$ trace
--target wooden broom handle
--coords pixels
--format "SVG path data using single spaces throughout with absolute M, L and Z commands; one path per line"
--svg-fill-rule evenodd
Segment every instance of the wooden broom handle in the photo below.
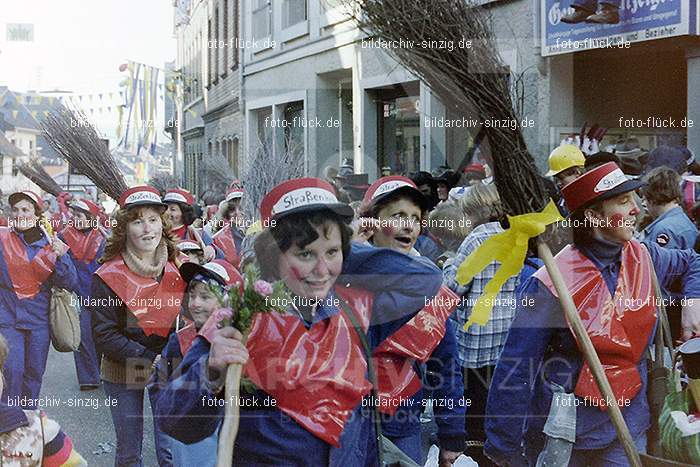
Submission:
M 221 430 L 219 434 L 217 454 L 217 467 L 231 467 L 233 458 L 234 448 L 240 421 L 240 408 L 238 403 L 240 392 L 240 384 L 242 372 L 242 364 L 232 364 L 227 367 L 225 385 L 225 414 Z
M 539 256 L 543 261 L 558 295 L 561 306 L 576 338 L 577 342 L 583 353 L 584 357 L 590 368 L 601 393 L 607 402 L 613 402 L 607 406 L 608 412 L 632 467 L 642 467 L 641 459 L 622 414 L 596 351 L 582 322 L 567 286 L 547 244 L 538 239 L 537 245 Z

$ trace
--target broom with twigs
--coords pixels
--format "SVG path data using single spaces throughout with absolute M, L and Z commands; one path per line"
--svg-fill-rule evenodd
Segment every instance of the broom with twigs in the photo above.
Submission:
M 18 169 L 23 175 L 37 185 L 42 190 L 56 197 L 63 191 L 60 186 L 46 171 L 38 159 L 34 158 L 19 165 Z
M 49 143 L 58 153 L 65 160 L 76 170 L 90 179 L 95 185 L 116 201 L 128 187 L 118 166 L 108 147 L 84 114 L 80 111 L 64 108 L 51 111 L 41 123 L 44 135 Z
M 508 215 L 517 216 L 541 212 L 549 201 L 532 156 L 528 151 L 513 104 L 506 67 L 501 62 L 487 12 L 484 8 L 464 0 L 434 0 L 423 2 L 408 2 L 404 0 L 346 0 L 345 4 L 349 11 L 362 11 L 356 18 L 363 30 L 370 36 L 377 36 L 398 47 L 388 49 L 397 60 L 425 82 L 447 107 L 464 115 L 477 115 L 482 123 L 486 141 L 492 153 L 495 184 Z M 536 241 L 539 255 L 544 262 L 555 287 L 565 314 L 597 384 L 606 400 L 611 402 L 608 407 L 610 416 L 632 466 L 642 466 L 640 458 L 597 354 L 582 322 L 548 245 L 539 236 Z M 465 47 L 440 48 L 439 44 L 450 43 L 456 45 L 462 43 Z M 497 124 L 505 121 L 517 121 L 518 127 Z M 515 220 L 510 218 L 511 228 Z M 476 261 L 480 267 L 484 261 Z

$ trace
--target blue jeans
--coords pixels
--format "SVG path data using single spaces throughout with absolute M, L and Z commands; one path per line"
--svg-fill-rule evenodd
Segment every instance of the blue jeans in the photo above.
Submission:
M 211 436 L 193 444 L 186 444 L 181 442 L 174 438 L 169 438 L 169 444 L 172 455 L 172 459 L 173 465 L 179 466 L 213 467 L 216 465 L 218 442 L 218 430 Z
M 38 399 L 46 366 L 50 340 L 48 327 L 48 323 L 44 329 L 25 330 L 6 327 L 0 327 L 0 332 L 8 342 L 9 352 L 3 372 L 5 380 L 5 384 L 1 400 L 7 404 L 9 398 L 21 397 L 25 396 L 32 399 Z M 31 403 L 22 408 L 29 409 L 37 409 Z
M 110 409 L 117 440 L 115 463 L 115 467 L 143 467 L 142 453 L 144 389 L 131 389 L 125 384 L 111 383 L 103 380 L 104 389 L 106 394 L 117 401 Z M 169 437 L 159 429 L 157 418 L 154 417 L 154 432 L 156 455 L 160 466 L 172 466 L 172 455 L 169 444 Z
M 420 432 L 413 435 L 399 437 L 393 436 L 386 436 L 391 441 L 407 455 L 417 463 L 422 465 L 422 444 L 421 435 Z
M 82 308 L 80 315 L 81 342 L 78 350 L 74 352 L 74 357 L 77 376 L 80 385 L 88 385 L 99 384 L 100 380 L 100 368 L 99 364 L 100 358 L 96 351 L 92 333 L 92 316 L 89 310 Z
M 572 6 L 576 7 L 593 12 L 597 11 L 598 0 L 574 0 Z M 620 6 L 620 0 L 606 0 L 604 1 L 600 1 L 601 4 L 607 4 L 619 8 Z
M 590 465 L 596 466 L 617 467 L 625 467 L 630 465 L 622 445 L 618 439 L 609 446 L 603 449 L 587 450 L 578 450 L 574 449 L 570 460 L 569 467 L 582 467 Z M 645 431 L 634 440 L 638 452 L 646 452 L 647 439 Z

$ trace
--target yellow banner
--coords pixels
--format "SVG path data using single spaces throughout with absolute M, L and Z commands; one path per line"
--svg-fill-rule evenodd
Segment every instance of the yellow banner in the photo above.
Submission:
M 504 283 L 511 277 L 519 273 L 523 266 L 528 246 L 529 239 L 537 236 L 544 232 L 548 225 L 563 219 L 555 203 L 551 199 L 542 212 L 525 214 L 508 218 L 510 225 L 509 229 L 486 240 L 478 249 L 471 253 L 459 267 L 456 276 L 457 281 L 462 285 L 470 283 L 474 277 L 493 261 L 497 261 L 501 263 L 492 279 L 487 283 L 482 294 L 473 308 L 464 329 L 468 329 L 472 324 L 485 325 L 489 320 L 496 296 L 500 291 Z

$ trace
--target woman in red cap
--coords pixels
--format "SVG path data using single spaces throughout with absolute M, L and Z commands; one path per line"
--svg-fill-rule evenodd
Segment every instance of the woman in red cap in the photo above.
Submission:
M 234 187 L 229 190 L 225 199 L 224 204 L 219 213 L 215 217 L 213 229 L 214 228 L 216 233 L 213 238 L 213 243 L 221 253 L 224 259 L 237 268 L 240 266 L 243 241 L 245 237 L 243 222 L 243 214 L 241 208 L 241 203 L 244 192 L 242 188 Z
M 94 316 L 94 337 L 97 348 L 103 355 L 101 373 L 106 394 L 118 402 L 110 408 L 117 439 L 115 464 L 119 466 L 142 466 L 143 416 L 144 389 L 152 369 L 152 364 L 165 345 L 180 310 L 185 287 L 175 262 L 177 250 L 169 231 L 169 223 L 158 190 L 148 186 L 136 186 L 125 191 L 119 199 L 120 208 L 116 215 L 116 223 L 100 260 L 102 264 L 93 277 L 89 310 Z M 160 465 L 169 465 L 167 442 L 158 428 L 158 420 L 154 419 L 157 455 Z
M 586 173 L 563 188 L 562 195 L 571 214 L 567 220 L 573 227 L 573 242 L 555 257 L 585 327 L 593 342 L 624 418 L 639 451 L 645 451 L 650 418 L 647 396 L 647 348 L 653 340 L 657 319 L 652 272 L 653 267 L 662 288 L 679 279 L 683 286 L 682 295 L 689 299 L 683 310 L 684 340 L 700 332 L 700 256 L 691 250 L 664 249 L 653 243 L 645 246 L 633 239 L 638 208 L 633 194 L 644 182 L 628 179 L 615 162 L 608 162 Z M 629 465 L 607 410 L 610 402 L 602 397 L 565 318 L 547 269 L 542 268 L 525 281 L 514 319 L 492 378 L 487 405 L 485 453 L 500 465 L 521 465 L 523 441 L 526 456 L 533 464 L 539 454 L 544 465 Z
M 236 334 L 232 328 L 217 329 L 210 341 L 197 337 L 185 358 L 178 373 L 158 395 L 156 406 L 166 432 L 183 442 L 192 443 L 209 436 L 216 431 L 223 413 L 222 394 L 223 375 L 228 364 L 247 360 L 243 372 L 256 389 L 242 392 L 240 426 L 234 452 L 234 464 L 239 465 L 351 466 L 376 465 L 377 457 L 372 410 L 361 410 L 372 390 L 367 375 L 367 349 L 370 353 L 422 308 L 426 298 L 437 294 L 441 281 L 440 271 L 427 260 L 402 254 L 391 250 L 351 244 L 352 232 L 348 225 L 354 216 L 350 206 L 338 202 L 334 188 L 327 182 L 312 177 L 283 182 L 268 193 L 261 203 L 261 223 L 266 227 L 255 240 L 256 258 L 264 280 L 283 280 L 291 294 L 286 313 L 265 313 L 256 315 L 246 344 L 247 352 L 236 346 Z
M 0 331 L 8 341 L 10 352 L 4 374 L 6 383 L 2 395 L 3 402 L 22 406 L 29 409 L 36 408 L 46 364 L 50 341 L 48 315 L 52 286 L 78 291 L 76 271 L 67 254 L 68 246 L 56 237 L 51 237 L 38 222 L 44 207 L 39 195 L 30 191 L 14 192 L 8 197 L 12 215 L 8 227 L 0 227 Z
M 99 218 L 100 210 L 96 204 L 87 199 L 75 199 L 69 203 L 70 217 L 66 226 L 58 236 L 70 247 L 69 256 L 76 270 L 78 276 L 80 304 L 82 310 L 84 304 L 89 304 L 89 296 L 93 273 L 100 267 L 98 260 L 103 254 L 106 241 L 105 235 Z M 77 377 L 81 390 L 89 390 L 98 388 L 100 383 L 99 358 L 95 349 L 92 333 L 92 315 L 88 312 L 80 312 L 81 342 L 79 349 L 74 354 Z
M 189 191 L 179 188 L 167 190 L 163 198 L 163 202 L 168 206 L 167 213 L 170 219 L 171 226 L 171 231 L 176 240 L 187 240 L 194 241 L 200 244 L 203 251 L 205 261 L 208 262 L 215 258 L 216 252 L 212 245 L 212 238 L 204 231 L 196 228 L 192 225 L 196 218 L 195 209 L 195 200 L 193 195 Z

